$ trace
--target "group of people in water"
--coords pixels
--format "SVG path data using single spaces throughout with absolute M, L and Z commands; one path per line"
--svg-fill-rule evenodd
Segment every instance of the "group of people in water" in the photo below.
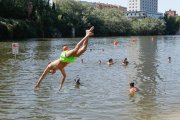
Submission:
M 72 63 L 86 51 L 87 49 L 89 38 L 90 37 L 94 35 L 94 26 L 93 26 L 88 30 L 86 30 L 86 34 L 85 35 L 76 45 L 73 49 L 69 50 L 67 45 L 64 45 L 63 47 L 63 51 L 58 59 L 53 61 L 54 62 L 50 62 L 47 66 L 38 80 L 35 86 L 35 89 L 39 88 L 42 81 L 48 73 L 53 74 L 58 70 L 61 72 L 62 76 L 61 80 L 60 81 L 60 89 L 58 90 L 61 90 L 63 86 L 66 77 L 66 73 L 64 68 L 70 64 L 71 63 Z M 130 89 L 130 93 L 131 95 L 140 90 L 134 86 L 134 83 L 130 83 L 129 85 Z M 112 58 L 108 60 L 107 64 L 110 65 L 114 64 L 115 63 Z M 128 65 L 129 62 L 128 61 L 126 57 L 122 62 L 123 65 Z M 75 80 L 76 84 L 80 84 L 80 78 Z M 82 64 L 83 63 L 83 59 L 81 59 Z M 101 61 L 98 62 L 101 63 Z
M 111 57 L 107 62 L 108 65 L 112 65 L 113 64 L 117 62 L 114 62 L 114 61 Z M 126 57 L 121 63 L 123 65 L 128 65 L 129 62 L 128 61 Z
M 130 82 L 132 83 L 129 83 L 129 94 L 130 96 L 134 96 L 135 93 L 139 91 L 139 90 L 136 86 L 135 88 L 134 82 Z M 128 65 L 129 63 L 126 57 L 122 62 L 121 64 L 124 65 Z M 112 58 L 110 58 L 107 63 L 109 65 L 111 65 L 115 63 Z

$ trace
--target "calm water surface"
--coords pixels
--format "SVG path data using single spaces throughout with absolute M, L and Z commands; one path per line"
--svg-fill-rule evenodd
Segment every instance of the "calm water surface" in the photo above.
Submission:
M 180 58 L 180 36 L 153 36 L 147 37 L 133 37 L 93 38 L 90 39 L 88 49 L 75 63 L 71 64 L 65 69 L 68 75 L 63 88 L 60 92 L 58 90 L 59 86 L 59 82 L 61 75 L 59 71 L 53 75 L 48 75 L 43 81 L 40 90 L 34 90 L 33 87 L 46 66 L 49 62 L 58 58 L 62 47 L 66 43 L 71 49 L 81 38 L 71 39 L 40 39 L 42 40 L 32 39 L 19 42 L 20 46 L 20 52 L 17 56 L 16 61 L 12 51 L 11 46 L 12 42 L 0 42 L 0 119 L 3 120 L 158 120 L 180 120 Z M 135 84 L 141 91 L 133 97 L 129 97 L 128 94 L 129 90 L 128 85 L 131 82 L 135 82 Z M 78 74 L 81 79 L 81 85 L 76 87 L 74 80 Z M 128 66 L 122 66 L 121 62 L 126 56 L 130 63 Z M 116 63 L 109 67 L 106 63 L 109 58 L 113 58 Z M 115 39 L 119 42 L 118 46 L 114 47 L 113 42 Z M 173 59 L 169 64 L 168 60 L 169 56 Z M 101 60 L 102 64 L 98 64 L 99 60 Z M 83 58 L 84 64 L 80 63 Z

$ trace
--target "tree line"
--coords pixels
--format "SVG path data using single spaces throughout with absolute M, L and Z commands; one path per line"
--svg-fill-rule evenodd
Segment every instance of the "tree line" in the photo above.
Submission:
M 179 29 L 180 23 L 180 17 L 168 17 L 166 14 L 163 19 L 143 18 L 145 19 L 129 19 L 118 9 L 113 8 L 109 9 L 99 9 L 91 5 L 84 3 L 79 2 L 72 0 L 56 0 L 52 3 L 50 3 L 50 0 L 0 0 L 0 39 L 22 38 L 53 37 L 72 37 L 72 31 L 74 31 L 74 36 L 79 37 L 83 36 L 85 33 L 84 31 L 91 25 L 95 26 L 95 36 L 117 36 L 124 35 L 122 36 L 133 35 L 160 35 L 167 34 L 171 35 L 176 33 Z

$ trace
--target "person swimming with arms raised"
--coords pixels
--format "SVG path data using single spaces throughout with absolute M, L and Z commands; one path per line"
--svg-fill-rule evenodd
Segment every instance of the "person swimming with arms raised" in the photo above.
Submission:
M 63 86 L 66 76 L 65 70 L 64 69 L 68 64 L 72 63 L 81 55 L 86 51 L 88 43 L 89 37 L 93 36 L 94 35 L 93 30 L 94 30 L 94 26 L 92 27 L 88 30 L 86 30 L 86 34 L 77 44 L 74 48 L 75 49 L 69 50 L 68 51 L 68 47 L 66 44 L 63 48 L 63 51 L 60 56 L 60 58 L 48 64 L 48 65 L 38 80 L 35 86 L 35 88 L 39 88 L 40 86 L 41 81 L 43 80 L 48 73 L 49 71 L 52 74 L 56 73 L 56 70 L 60 70 L 60 71 L 62 75 L 61 81 L 60 84 L 60 89 L 58 90 L 61 90 Z

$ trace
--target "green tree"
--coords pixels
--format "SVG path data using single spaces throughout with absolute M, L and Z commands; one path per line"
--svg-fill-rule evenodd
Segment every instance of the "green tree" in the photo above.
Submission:
M 178 21 L 177 17 L 172 16 L 168 16 L 166 13 L 164 16 L 164 18 L 166 25 L 165 33 L 168 34 L 172 35 L 177 34 L 175 33 L 179 30 L 180 26 L 179 19 Z
M 56 0 L 56 3 L 61 16 L 59 20 L 60 20 L 60 25 L 61 25 L 60 29 L 64 37 L 65 36 L 70 36 L 72 31 L 72 28 L 74 28 L 76 32 L 76 36 L 78 36 L 82 35 L 82 31 L 86 30 L 84 29 L 85 25 L 84 16 L 86 12 L 86 10 L 85 6 L 84 6 L 80 3 L 73 0 Z
M 92 12 L 91 16 L 95 16 L 97 21 L 100 23 L 98 24 L 97 25 L 99 29 L 98 33 L 101 33 L 101 35 L 111 36 L 118 35 L 116 36 L 121 35 L 125 35 L 129 34 L 130 28 L 131 30 L 131 25 L 129 20 L 125 17 L 123 15 L 120 10 L 116 9 L 100 9 L 97 8 Z
M 165 29 L 165 22 L 163 20 L 151 18 L 144 18 L 146 19 L 142 19 L 132 20 L 132 34 L 139 35 L 150 35 L 163 34 Z

